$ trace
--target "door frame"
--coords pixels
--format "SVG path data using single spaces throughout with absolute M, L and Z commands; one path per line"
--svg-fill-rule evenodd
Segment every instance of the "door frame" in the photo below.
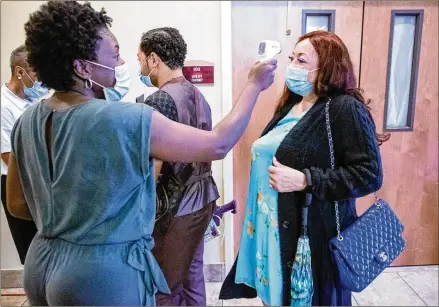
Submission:
M 221 48 L 221 95 L 222 117 L 223 118 L 231 111 L 233 106 L 232 79 L 233 60 L 232 57 L 232 1 L 220 1 L 220 8 Z M 233 214 L 224 214 L 224 247 L 225 265 L 226 275 L 230 270 L 235 260 L 234 247 L 234 219 Z M 233 170 L 233 150 L 231 150 L 222 162 L 223 194 L 224 203 L 226 203 L 234 199 L 234 189 L 233 185 L 234 181 Z

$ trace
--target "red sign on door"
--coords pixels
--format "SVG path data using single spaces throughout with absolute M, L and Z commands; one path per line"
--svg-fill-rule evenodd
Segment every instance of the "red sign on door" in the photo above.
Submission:
M 183 73 L 186 79 L 193 84 L 214 84 L 214 66 L 186 66 L 184 67 L 183 68 Z

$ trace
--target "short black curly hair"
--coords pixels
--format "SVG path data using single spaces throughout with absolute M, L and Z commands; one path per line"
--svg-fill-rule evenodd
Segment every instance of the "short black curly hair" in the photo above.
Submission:
M 151 30 L 142 35 L 140 47 L 147 57 L 151 52 L 155 52 L 166 65 L 171 69 L 183 68 L 188 48 L 182 36 L 176 28 L 164 27 Z
M 42 83 L 50 88 L 61 91 L 67 91 L 71 89 L 74 84 L 73 76 L 74 74 L 73 64 L 74 60 L 81 59 L 93 61 L 96 60 L 96 53 L 99 43 L 102 39 L 100 31 L 111 26 L 112 19 L 106 15 L 106 11 L 102 8 L 100 12 L 94 10 L 89 3 L 81 4 L 75 1 L 51 1 L 41 6 L 38 11 L 30 15 L 29 21 L 25 25 L 25 32 L 26 36 L 25 45 L 28 52 L 28 61 L 38 76 Z

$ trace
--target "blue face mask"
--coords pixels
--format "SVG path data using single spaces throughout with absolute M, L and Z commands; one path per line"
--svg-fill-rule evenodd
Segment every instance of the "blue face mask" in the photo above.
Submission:
M 144 64 L 147 59 L 146 57 L 140 64 L 139 72 L 139 76 L 142 83 L 146 85 L 148 87 L 155 87 L 152 82 L 150 77 L 152 73 L 155 69 L 155 67 L 148 75 L 148 76 L 143 75 L 141 72 L 142 65 Z
M 286 84 L 290 91 L 298 95 L 302 96 L 306 96 L 313 90 L 313 86 L 308 80 L 308 74 L 313 71 L 318 70 L 318 68 L 310 71 L 296 67 L 292 65 L 289 65 L 285 74 Z
M 120 101 L 129 91 L 131 82 L 131 78 L 127 64 L 127 63 L 117 66 L 113 68 L 97 63 L 90 61 L 86 61 L 95 65 L 111 70 L 115 71 L 115 76 L 116 82 L 115 87 L 107 88 L 93 80 L 89 79 L 90 82 L 95 84 L 103 88 L 104 95 L 106 100 L 116 102 Z
M 49 90 L 47 87 L 43 86 L 41 82 L 32 80 L 32 79 L 27 73 L 24 69 L 23 70 L 28 78 L 30 79 L 33 84 L 34 85 L 30 88 L 25 85 L 21 78 L 20 79 L 23 85 L 23 89 L 25 97 L 27 100 L 33 103 L 38 101 L 43 97 L 48 94 Z

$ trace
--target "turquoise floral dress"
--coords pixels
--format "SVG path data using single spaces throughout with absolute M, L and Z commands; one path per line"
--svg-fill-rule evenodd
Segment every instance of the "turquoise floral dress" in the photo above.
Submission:
M 295 118 L 291 111 L 270 132 L 256 141 L 252 147 L 252 163 L 249 188 L 243 229 L 241 237 L 235 282 L 245 284 L 256 289 L 259 298 L 269 305 L 282 306 L 282 278 L 280 258 L 278 215 L 278 192 L 270 188 L 268 168 L 272 165 L 272 160 L 281 142 L 292 128 L 296 125 L 306 112 Z

